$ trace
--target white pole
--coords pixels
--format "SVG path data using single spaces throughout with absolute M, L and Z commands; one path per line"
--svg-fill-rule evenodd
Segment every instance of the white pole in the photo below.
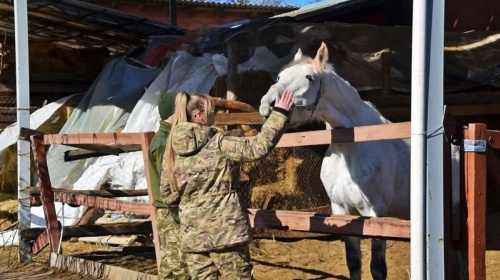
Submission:
M 411 213 L 410 217 L 411 225 L 410 243 L 411 253 L 411 280 L 421 280 L 426 279 L 426 267 L 425 220 L 426 198 L 425 194 L 426 184 L 425 186 L 426 179 L 425 156 L 426 141 L 424 132 L 426 131 L 425 112 L 425 65 L 425 48 L 426 36 L 425 29 L 427 1 L 413 1 L 412 43 L 411 96 L 411 179 L 410 187 L 411 189 Z
M 411 90 L 412 94 L 411 115 L 411 245 L 411 279 L 444 279 L 444 274 L 443 209 L 443 148 L 441 123 L 443 114 L 443 64 L 444 30 L 444 0 L 422 0 L 413 2 L 412 45 L 412 83 Z
M 19 131 L 23 128 L 30 128 L 30 114 L 29 107 L 30 103 L 29 76 L 29 61 L 28 38 L 28 27 L 27 4 L 27 0 L 15 0 L 14 5 L 15 39 L 16 73 L 17 120 Z M 29 228 L 31 223 L 29 197 L 25 190 L 30 184 L 30 145 L 28 141 L 18 140 L 17 145 L 18 154 L 17 158 L 18 162 L 18 213 L 19 229 L 24 228 Z M 24 263 L 30 260 L 30 243 L 25 243 L 19 238 L 19 251 L 20 261 Z

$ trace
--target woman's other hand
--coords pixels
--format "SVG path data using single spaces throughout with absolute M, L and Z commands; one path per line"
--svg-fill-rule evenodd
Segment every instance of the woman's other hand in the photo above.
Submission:
M 281 97 L 277 97 L 275 101 L 275 107 L 281 108 L 286 110 L 289 111 L 293 108 L 294 102 L 291 91 L 287 90 L 285 90 L 282 95 Z

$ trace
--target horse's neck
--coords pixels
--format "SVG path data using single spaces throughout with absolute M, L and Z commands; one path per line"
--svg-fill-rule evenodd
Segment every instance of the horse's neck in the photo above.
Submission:
M 369 125 L 384 123 L 384 119 L 376 109 L 369 105 L 361 99 L 357 91 L 345 81 L 334 73 L 331 75 L 327 75 L 322 79 L 323 84 L 321 93 L 322 97 L 316 113 L 316 117 L 321 119 L 328 123 L 331 127 L 351 127 Z

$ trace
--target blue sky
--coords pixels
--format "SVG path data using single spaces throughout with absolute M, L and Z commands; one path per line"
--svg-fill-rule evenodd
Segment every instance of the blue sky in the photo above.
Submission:
M 313 3 L 319 2 L 321 1 L 315 0 L 283 0 L 281 1 L 282 5 L 290 5 L 300 7 Z

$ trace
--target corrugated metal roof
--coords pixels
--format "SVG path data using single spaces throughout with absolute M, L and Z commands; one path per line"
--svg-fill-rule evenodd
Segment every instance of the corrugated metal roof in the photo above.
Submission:
M 172 35 L 182 35 L 187 32 L 183 29 L 151 21 L 146 18 L 138 17 L 114 10 L 74 0 L 27 0 L 28 8 L 28 31 L 30 40 L 42 41 L 52 43 L 71 48 L 106 47 L 113 53 L 124 54 L 143 44 L 145 39 L 150 36 L 171 34 Z M 13 2 L 9 0 L 0 0 L 0 29 L 14 38 L 14 11 Z
M 241 9 L 260 10 L 264 10 L 284 12 L 290 11 L 298 9 L 298 7 L 290 5 L 266 5 L 244 4 L 224 2 L 218 2 L 198 0 L 178 0 L 175 2 L 179 5 L 184 5 L 202 7 L 222 8 L 229 9 Z M 149 2 L 160 2 L 169 3 L 169 0 L 146 0 Z

